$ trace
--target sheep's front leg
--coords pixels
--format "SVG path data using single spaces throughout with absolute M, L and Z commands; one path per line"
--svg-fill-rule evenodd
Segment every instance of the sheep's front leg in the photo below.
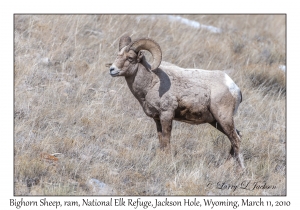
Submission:
M 160 148 L 164 150 L 169 150 L 170 148 L 170 140 L 171 136 L 172 124 L 173 117 L 172 113 L 171 113 L 165 112 L 167 113 L 162 113 L 160 117 L 161 129 L 162 130 L 160 142 Z
M 162 146 L 162 126 L 160 120 L 161 119 L 154 119 L 154 120 L 156 124 L 157 132 L 160 146 L 161 144 Z

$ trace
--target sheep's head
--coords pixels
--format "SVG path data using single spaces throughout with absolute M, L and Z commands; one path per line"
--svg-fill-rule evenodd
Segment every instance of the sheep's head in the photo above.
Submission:
M 154 41 L 152 39 L 146 38 L 139 39 L 135 41 L 131 41 L 131 38 L 128 36 L 124 36 L 120 38 L 119 47 L 119 51 L 116 59 L 112 65 L 108 64 L 110 67 L 110 73 L 112 77 L 119 76 L 127 76 L 131 75 L 136 71 L 138 67 L 138 63 L 142 62 L 144 56 L 141 50 L 147 50 L 152 54 L 153 58 L 153 62 L 151 70 L 155 70 L 160 65 L 162 57 L 162 53 L 159 45 Z

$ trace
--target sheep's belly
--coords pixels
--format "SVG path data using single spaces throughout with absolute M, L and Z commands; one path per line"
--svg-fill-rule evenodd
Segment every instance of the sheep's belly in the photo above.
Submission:
M 199 119 L 194 120 L 190 120 L 181 118 L 174 118 L 174 120 L 187 123 L 190 124 L 196 125 L 205 123 L 209 123 L 207 121 L 203 120 L 197 120 Z M 210 121 L 209 122 L 214 122 L 212 121 L 214 120 Z
M 191 124 L 196 124 L 209 123 L 214 121 L 214 117 L 213 116 L 208 110 L 204 109 L 200 111 L 196 112 L 191 112 L 190 110 L 182 109 L 178 109 L 175 111 L 175 115 L 174 120 L 185 122 Z

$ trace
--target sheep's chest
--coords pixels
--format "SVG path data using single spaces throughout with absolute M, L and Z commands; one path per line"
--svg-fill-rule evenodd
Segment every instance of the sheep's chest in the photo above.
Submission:
M 146 115 L 152 118 L 157 118 L 155 119 L 159 118 L 159 111 L 156 109 L 158 108 L 156 108 L 147 102 L 145 100 L 142 104 L 143 109 Z

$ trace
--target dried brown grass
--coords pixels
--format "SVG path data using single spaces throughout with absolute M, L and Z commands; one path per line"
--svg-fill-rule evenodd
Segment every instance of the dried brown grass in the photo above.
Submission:
M 182 15 L 182 17 L 197 21 L 203 24 L 221 28 L 224 33 L 214 34 L 204 29 L 196 29 L 178 22 L 170 22 L 166 16 L 160 16 L 154 21 L 144 15 L 138 22 L 137 15 L 15 15 L 15 59 L 14 78 L 15 108 L 14 169 L 15 195 L 95 195 L 87 181 L 92 178 L 100 180 L 111 187 L 115 195 L 286 195 L 286 109 L 286 86 L 285 73 L 279 69 L 278 65 L 285 65 L 285 15 Z M 124 78 L 111 78 L 104 64 L 113 61 L 118 49 L 118 39 L 126 32 L 134 38 L 148 36 L 160 43 L 163 53 L 163 59 L 183 67 L 225 70 L 236 82 L 243 92 L 243 101 L 235 118 L 237 127 L 243 134 L 242 147 L 246 168 L 245 173 L 240 173 L 233 164 L 225 164 L 230 145 L 227 137 L 208 125 L 192 126 L 184 123 L 174 122 L 171 142 L 173 155 L 167 155 L 157 150 L 158 142 L 154 122 L 144 114 L 140 106 L 130 92 Z M 208 183 L 224 182 L 238 185 L 241 181 L 265 182 L 269 185 L 275 185 L 276 189 L 247 191 L 240 189 L 233 191 L 207 187 Z M 40 154 L 52 154 L 61 153 L 57 161 L 43 159 Z

